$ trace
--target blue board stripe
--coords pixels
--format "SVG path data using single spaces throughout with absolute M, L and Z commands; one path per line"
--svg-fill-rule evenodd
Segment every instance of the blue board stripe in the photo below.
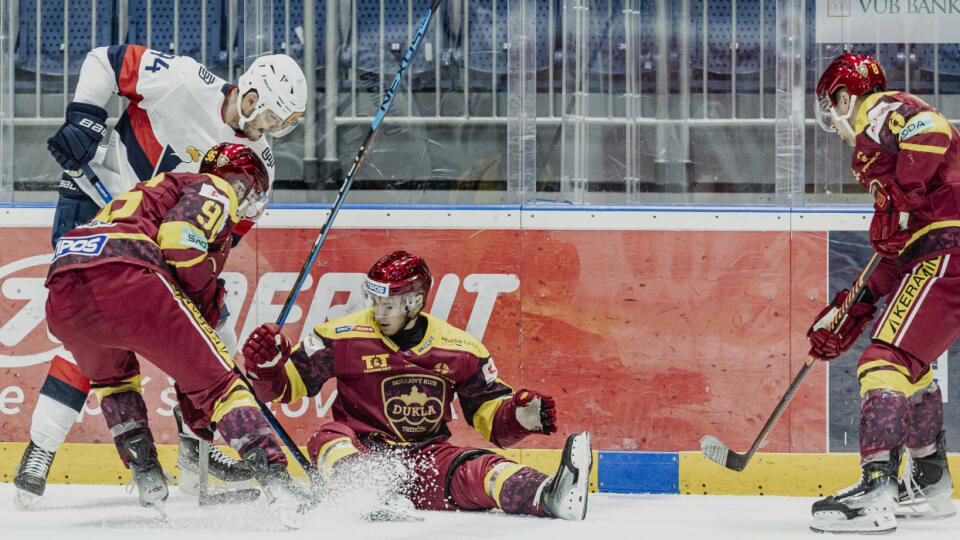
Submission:
M 679 462 L 678 453 L 599 451 L 597 469 L 598 476 L 599 492 L 628 493 L 679 493 L 678 486 Z
M 48 374 L 39 394 L 47 396 L 75 410 L 79 413 L 81 410 L 87 398 L 87 394 L 63 381 Z

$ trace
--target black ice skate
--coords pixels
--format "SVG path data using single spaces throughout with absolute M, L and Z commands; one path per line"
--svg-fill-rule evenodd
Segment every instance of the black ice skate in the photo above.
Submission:
M 269 463 L 265 450 L 261 448 L 255 448 L 250 450 L 243 456 L 243 460 L 252 470 L 270 510 L 274 513 L 283 525 L 291 529 L 296 529 L 302 526 L 307 512 L 311 507 L 311 498 L 307 490 L 298 488 L 283 463 Z
M 953 486 L 951 475 L 948 466 L 945 433 L 941 430 L 936 443 L 936 451 L 929 456 L 908 460 L 904 476 L 898 482 L 898 503 L 894 513 L 898 517 L 929 519 L 940 519 L 955 516 L 956 512 L 951 497 Z
M 894 511 L 897 494 L 896 480 L 899 467 L 900 449 L 891 450 L 891 460 L 884 462 L 871 462 L 864 465 L 860 482 L 820 501 L 815 502 L 812 508 L 813 519 L 809 528 L 815 532 L 877 534 L 894 532 L 897 527 Z
M 50 468 L 55 452 L 49 452 L 37 446 L 31 439 L 15 472 L 14 484 L 16 488 L 15 503 L 18 508 L 27 508 L 38 498 L 43 495 Z
M 589 432 L 585 432 L 568 436 L 562 455 L 559 469 L 546 480 L 540 499 L 540 505 L 544 512 L 551 517 L 569 520 L 584 520 L 587 510 L 589 480 L 593 459 Z
M 182 472 L 180 486 L 188 492 L 197 493 L 199 481 L 198 476 L 199 471 L 200 439 L 186 428 L 183 424 L 178 405 L 173 411 L 178 424 L 179 440 L 177 466 Z M 241 461 L 228 456 L 218 449 L 216 445 L 208 444 L 208 473 L 215 478 L 223 482 L 245 482 L 253 479 L 253 473 L 249 466 Z
M 164 502 L 167 498 L 168 492 L 165 475 L 160 465 L 153 442 L 147 434 L 138 434 L 128 439 L 122 444 L 121 455 L 128 464 L 133 476 L 133 482 L 137 485 L 139 496 L 139 501 L 142 506 L 155 509 L 165 518 Z

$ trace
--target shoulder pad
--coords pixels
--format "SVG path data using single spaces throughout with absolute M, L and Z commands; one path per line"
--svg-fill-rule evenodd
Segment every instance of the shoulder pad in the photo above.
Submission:
M 335 319 L 326 322 L 316 327 L 314 331 L 319 335 L 324 338 L 333 340 L 337 339 L 362 337 L 363 338 L 378 338 L 382 336 L 374 323 L 372 307 L 367 309 Z
M 464 351 L 481 358 L 489 357 L 490 355 L 485 346 L 477 339 L 463 330 L 453 326 L 438 318 L 423 312 L 430 322 L 429 338 L 431 347 L 452 350 Z

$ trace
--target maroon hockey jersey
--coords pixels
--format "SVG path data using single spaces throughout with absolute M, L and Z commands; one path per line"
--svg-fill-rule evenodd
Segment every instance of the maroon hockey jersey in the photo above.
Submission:
M 336 377 L 338 394 L 332 407 L 333 419 L 353 429 L 361 439 L 375 437 L 393 443 L 423 443 L 451 435 L 446 423 L 452 420 L 451 403 L 457 394 L 467 422 L 489 440 L 502 416 L 496 414 L 504 398 L 512 395 L 512 389 L 499 379 L 495 364 L 483 344 L 462 330 L 423 312 L 429 324 L 422 341 L 410 350 L 401 350 L 387 337 L 380 333 L 370 308 L 317 326 L 303 342 L 295 346 L 285 367 L 286 376 L 269 381 L 251 381 L 260 399 L 289 402 L 317 394 L 326 380 Z
M 852 159 L 852 170 L 859 183 L 870 191 L 871 183 L 878 183 L 888 190 L 897 189 L 904 194 L 907 208 L 896 208 L 902 212 L 909 212 L 908 230 L 913 235 L 901 253 L 899 260 L 904 265 L 945 252 L 960 252 L 960 145 L 960 134 L 940 113 L 915 96 L 904 92 L 882 92 L 867 96 L 858 112 L 855 125 L 856 144 Z
M 217 277 L 222 270 L 229 250 L 231 233 L 238 222 L 238 203 L 235 191 L 227 181 L 213 175 L 193 173 L 163 173 L 150 180 L 139 183 L 107 204 L 88 224 L 79 226 L 59 239 L 48 273 L 48 279 L 61 272 L 108 263 L 123 263 L 144 266 L 163 274 L 177 284 L 199 306 L 206 305 L 215 295 Z

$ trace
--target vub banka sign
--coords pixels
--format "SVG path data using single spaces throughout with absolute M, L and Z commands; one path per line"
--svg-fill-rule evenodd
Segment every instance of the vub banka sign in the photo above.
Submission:
M 51 253 L 19 259 L 0 267 L 0 301 L 5 307 L 0 313 L 0 368 L 24 367 L 49 361 L 62 348 L 56 338 L 47 333 L 45 338 L 27 338 L 43 327 L 45 331 L 45 306 L 47 291 L 36 269 L 29 272 L 30 277 L 22 276 L 28 268 L 42 267 L 44 272 L 50 261 Z M 473 303 L 465 330 L 478 339 L 482 339 L 499 295 L 517 290 L 520 283 L 516 274 L 469 274 L 462 278 L 453 272 L 437 277 L 433 300 L 426 311 L 446 321 L 461 288 L 471 294 Z M 283 304 L 276 299 L 286 297 L 295 282 L 297 272 L 271 272 L 262 274 L 252 286 L 243 273 L 225 272 L 221 275 L 226 281 L 226 304 L 235 321 L 244 320 L 243 329 L 237 328 L 240 342 L 261 323 L 276 321 Z M 293 306 L 286 321 L 288 326 L 303 321 L 301 338 L 315 326 L 365 307 L 361 286 L 364 273 L 330 273 L 321 274 L 315 283 L 312 275 L 307 276 L 298 302 L 308 306 L 305 313 L 298 305 Z M 251 293 L 252 297 L 244 317 L 238 317 Z M 348 294 L 346 302 L 338 303 L 344 294 Z M 312 294 L 309 303 L 303 297 Z

